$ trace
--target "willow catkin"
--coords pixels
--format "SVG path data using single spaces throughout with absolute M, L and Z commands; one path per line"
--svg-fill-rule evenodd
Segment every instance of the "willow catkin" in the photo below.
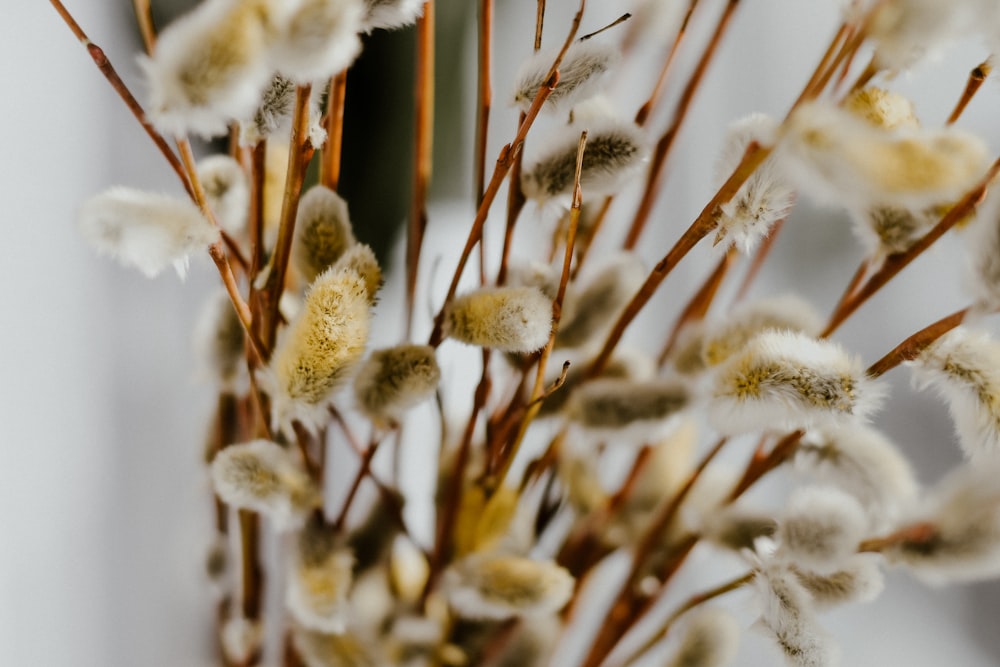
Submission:
M 80 208 L 78 215 L 79 228 L 90 245 L 101 254 L 109 255 L 125 266 L 134 267 L 148 277 L 155 277 L 168 266 L 173 266 L 181 278 L 185 276 L 191 255 L 208 247 L 219 239 L 219 232 L 190 201 L 170 196 L 123 187 L 114 187 L 87 200 Z
M 370 329 L 370 309 L 369 290 L 364 278 L 351 270 L 334 266 L 319 276 L 311 285 L 301 312 L 283 334 L 271 361 L 268 382 L 271 386 L 274 421 L 287 431 L 296 420 L 313 430 L 326 421 L 326 406 L 333 394 L 350 376 L 364 353 Z
M 777 538 L 779 545 L 778 553 L 789 558 L 793 562 L 812 571 L 825 572 L 837 571 L 856 550 L 857 546 L 865 536 L 868 524 L 864 509 L 854 497 L 834 487 L 808 486 L 796 490 L 789 499 L 787 508 L 779 523 Z
M 196 351 L 204 377 L 213 380 L 219 388 L 228 391 L 234 391 L 246 377 L 246 366 L 245 331 L 229 297 L 223 290 L 219 290 L 208 298 L 204 304 L 196 327 L 194 339 Z
M 363 0 L 300 0 L 283 23 L 274 41 L 270 46 L 268 56 L 271 67 L 297 84 L 307 84 L 317 80 L 328 79 L 348 67 L 360 53 L 361 43 L 358 35 L 361 31 L 365 8 Z
M 551 332 L 552 304 L 538 289 L 530 287 L 495 287 L 491 288 L 481 288 L 455 298 L 447 308 L 444 327 L 446 335 L 461 342 L 508 352 L 532 352 L 539 349 L 547 342 Z
M 620 60 L 617 46 L 597 39 L 575 41 L 566 51 L 559 68 L 559 81 L 548 97 L 543 108 L 559 113 L 567 111 L 577 102 L 597 93 L 608 76 Z M 528 110 L 541 87 L 546 81 L 549 70 L 559 51 L 550 49 L 536 52 L 525 61 L 516 77 L 515 91 L 513 97 L 514 103 L 524 111 Z
M 350 551 L 338 546 L 335 530 L 321 518 L 312 517 L 299 532 L 290 564 L 285 600 L 287 608 L 298 623 L 307 628 L 321 632 L 338 633 L 344 632 L 351 614 L 348 597 L 353 583 L 354 558 Z
M 633 255 L 626 255 L 611 263 L 593 277 L 573 298 L 571 311 L 563 315 L 555 341 L 556 348 L 583 346 L 604 334 L 613 324 L 618 316 L 645 280 L 647 272 L 641 260 Z
M 214 155 L 198 161 L 197 172 L 205 193 L 206 198 L 220 227 L 232 236 L 242 234 L 246 228 L 250 202 L 249 181 L 239 162 L 227 155 Z
M 302 196 L 299 202 L 294 232 L 293 251 L 294 265 L 307 284 L 313 282 L 317 276 L 334 264 L 356 241 L 351 224 L 347 203 L 333 190 L 318 183 L 308 189 Z
M 445 575 L 449 602 L 456 613 L 463 618 L 502 620 L 517 617 L 530 617 L 555 613 L 567 603 L 574 589 L 575 580 L 568 571 L 552 562 L 507 555 L 477 554 L 466 558 L 452 566 Z
M 829 341 L 813 339 L 803 334 L 785 331 L 765 331 L 749 341 L 740 352 L 725 363 L 715 377 L 708 409 L 711 422 L 721 432 L 729 434 L 770 429 L 795 429 L 862 421 L 877 408 L 883 395 L 882 387 L 866 376 L 860 361 L 851 357 L 838 345 Z
M 542 202 L 558 197 L 565 197 L 571 194 L 575 179 L 577 156 L 581 131 L 587 128 L 588 136 L 582 159 L 580 182 L 582 190 L 591 196 L 612 194 L 623 186 L 638 170 L 646 159 L 647 152 L 646 143 L 638 127 L 628 121 L 606 119 L 599 122 L 589 123 L 586 128 L 573 125 L 555 131 L 548 137 L 538 156 L 530 162 L 526 160 L 522 176 L 522 187 L 526 197 Z
M 355 398 L 362 411 L 376 422 L 396 423 L 408 409 L 432 396 L 441 377 L 433 346 L 405 344 L 374 351 L 359 369 L 354 381 Z
M 367 33 L 377 29 L 397 29 L 413 24 L 421 15 L 423 8 L 423 0 L 364 0 L 365 10 L 363 21 L 363 28 Z

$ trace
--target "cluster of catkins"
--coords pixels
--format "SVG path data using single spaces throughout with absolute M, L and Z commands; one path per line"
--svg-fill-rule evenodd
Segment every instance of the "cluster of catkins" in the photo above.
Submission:
M 595 365 L 594 358 L 650 274 L 638 255 L 623 253 L 579 272 L 558 262 L 514 258 L 502 284 L 484 285 L 445 302 L 439 320 L 445 343 L 368 349 L 382 272 L 370 248 L 355 239 L 347 204 L 333 189 L 308 185 L 296 203 L 290 277 L 279 309 L 283 322 L 273 350 L 252 350 L 228 296 L 212 297 L 198 335 L 210 373 L 225 396 L 256 392 L 269 436 L 222 443 L 212 453 L 210 480 L 225 507 L 260 514 L 288 548 L 287 571 L 280 577 L 294 651 L 306 666 L 564 665 L 556 651 L 584 577 L 613 551 L 632 551 L 639 596 L 659 594 L 677 545 L 697 543 L 731 553 L 745 564 L 763 628 L 792 667 L 836 665 L 836 646 L 816 618 L 830 606 L 871 600 L 880 592 L 885 564 L 900 564 L 930 582 L 1000 576 L 1000 344 L 983 331 L 960 327 L 930 343 L 910 360 L 917 385 L 937 388 L 951 408 L 961 445 L 972 463 L 923 493 L 905 458 L 870 422 L 886 392 L 860 361 L 824 335 L 823 317 L 794 295 L 742 302 L 686 322 L 660 362 L 638 350 L 618 348 Z M 758 113 L 732 124 L 717 164 L 720 185 L 740 166 L 753 145 L 769 154 L 715 214 L 714 239 L 721 252 L 751 255 L 801 196 L 846 209 L 864 246 L 868 273 L 915 246 L 953 204 L 979 184 L 987 170 L 986 147 L 979 139 L 954 127 L 924 128 L 907 98 L 869 85 L 836 99 L 805 99 L 782 121 Z M 241 146 L 286 139 L 297 86 L 313 86 L 309 141 L 320 150 L 326 137 L 319 119 L 326 82 L 349 66 L 361 48 L 360 33 L 415 22 L 423 4 L 411 0 L 207 0 L 163 31 L 144 67 L 149 89 L 149 119 L 164 135 L 216 135 L 237 128 Z M 381 496 L 360 526 L 325 516 L 323 478 L 295 442 L 325 434 L 334 413 L 370 421 L 376 442 L 394 436 L 409 409 L 438 393 L 449 347 L 456 342 L 502 352 L 492 369 L 491 427 L 471 434 L 468 449 L 448 441 L 441 450 L 437 504 L 439 535 L 431 546 L 410 539 L 395 491 L 372 474 Z M 652 143 L 644 127 L 617 114 L 603 94 L 624 64 L 621 42 L 677 32 L 684 2 L 636 2 L 632 25 L 571 42 L 559 63 L 559 80 L 542 107 L 558 127 L 538 139 L 520 173 L 523 194 L 547 208 L 568 207 L 577 179 L 588 205 L 613 195 L 646 166 Z M 251 194 L 245 160 L 212 155 L 196 168 L 214 219 L 185 199 L 115 187 L 83 204 L 80 225 L 94 247 L 153 277 L 172 264 L 182 276 L 192 254 L 221 240 L 246 247 Z M 994 45 L 995 3 L 893 0 L 851 4 L 846 20 L 862 25 L 875 46 L 874 71 L 900 72 L 956 37 L 978 32 Z M 762 449 L 790 432 L 795 443 L 784 459 L 810 479 L 776 512 L 744 504 L 738 479 L 694 459 L 703 432 L 730 438 L 762 434 Z M 560 435 L 519 481 L 505 476 L 516 429 L 496 427 L 530 412 L 526 377 L 547 345 L 554 359 L 572 364 L 537 407 L 537 418 Z M 274 618 L 245 616 L 236 602 L 246 593 L 229 563 L 252 563 L 231 539 L 214 548 L 211 573 L 231 605 L 220 628 L 220 642 L 231 664 L 253 664 Z M 971 259 L 971 318 L 1000 309 L 1000 197 L 990 196 L 964 228 Z M 721 667 L 734 659 L 739 623 L 711 603 L 686 615 L 666 665 Z M 532 54 L 513 83 L 512 103 L 528 111 L 546 81 L 559 49 Z M 264 185 L 265 256 L 272 252 L 282 176 L 270 159 Z M 605 464 L 624 454 L 634 464 L 626 482 Z M 578 223 L 583 238 L 597 207 L 585 206 Z M 269 263 L 249 282 L 266 280 Z

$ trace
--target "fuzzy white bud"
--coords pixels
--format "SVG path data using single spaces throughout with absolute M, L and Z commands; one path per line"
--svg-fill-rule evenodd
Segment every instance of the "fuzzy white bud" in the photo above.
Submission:
M 975 460 L 997 460 L 1000 456 L 1000 343 L 983 332 L 960 327 L 944 335 L 932 344 L 912 363 L 914 383 L 921 388 L 933 386 L 947 401 L 961 445 L 967 456 Z
M 571 420 L 594 434 L 619 441 L 636 442 L 653 438 L 670 425 L 665 423 L 689 405 L 690 399 L 689 391 L 679 382 L 659 380 L 639 382 L 626 379 L 602 378 L 584 384 L 573 392 L 568 408 L 568 414 Z
M 731 614 L 717 607 L 704 607 L 692 612 L 685 621 L 680 645 L 667 663 L 667 667 L 726 667 L 732 664 L 736 657 L 740 632 L 739 623 Z
M 296 547 L 291 560 L 285 601 L 288 609 L 299 624 L 315 631 L 340 634 L 344 632 L 350 615 L 349 595 L 353 580 L 354 558 L 350 551 L 337 546 L 334 530 L 321 519 L 314 518 L 306 523 L 297 536 Z
M 413 24 L 422 15 L 424 0 L 364 0 L 365 8 L 365 14 L 363 22 L 363 27 L 366 32 L 370 32 L 375 29 L 396 29 Z
M 538 289 L 529 287 L 498 287 L 479 289 L 455 298 L 446 310 L 445 333 L 451 338 L 472 345 L 492 348 L 508 352 L 533 352 L 546 344 L 551 333 L 552 303 Z
M 877 430 L 864 425 L 849 424 L 808 433 L 801 442 L 796 452 L 795 465 L 797 469 L 822 482 L 832 484 L 854 495 L 869 512 L 869 518 L 875 527 L 882 527 L 884 522 L 894 520 L 902 507 L 908 505 L 916 496 L 918 487 L 914 473 L 908 461 L 893 443 Z
M 235 508 L 256 511 L 270 518 L 278 529 L 285 530 L 294 528 L 301 524 L 306 514 L 320 503 L 320 495 L 308 475 L 300 466 L 293 455 L 278 444 L 263 439 L 226 447 L 217 454 L 211 464 L 211 476 L 215 492 L 222 501 Z
M 876 559 L 870 554 L 855 554 L 843 563 L 841 569 L 828 573 L 818 573 L 799 568 L 796 564 L 792 565 L 792 569 L 799 582 L 810 595 L 816 608 L 822 610 L 849 603 L 866 603 L 875 599 L 884 589 L 884 577 Z
M 274 30 L 278 5 L 264 0 L 207 0 L 168 26 L 159 34 L 154 55 L 140 60 L 151 88 L 150 118 L 160 131 L 180 136 L 193 132 L 207 137 L 224 133 L 229 122 L 251 115 L 272 73 L 266 54 Z
M 593 277 L 572 299 L 569 312 L 561 319 L 555 341 L 555 347 L 576 347 L 584 345 L 605 334 L 645 280 L 647 273 L 641 260 L 633 255 L 625 255 L 607 266 Z
M 250 198 L 249 184 L 246 175 L 238 162 L 228 155 L 214 155 L 201 160 L 197 166 L 198 175 L 204 189 L 207 200 L 220 226 L 227 232 L 234 235 L 242 233 L 246 227 Z
M 715 379 L 709 409 L 709 416 L 714 426 L 722 433 L 733 434 L 763 430 L 804 428 L 862 420 L 875 410 L 883 394 L 882 387 L 867 377 L 859 361 L 851 357 L 837 344 L 791 332 L 767 331 L 751 339 L 739 354 L 735 355 L 721 367 Z
M 153 277 L 172 264 L 180 277 L 185 276 L 191 254 L 204 249 L 218 240 L 219 232 L 190 201 L 169 196 L 122 187 L 114 187 L 86 201 L 78 211 L 78 221 L 81 232 L 92 247 L 101 253 L 113 257 L 125 266 L 135 267 L 148 277 Z
M 364 353 L 370 329 L 370 304 L 368 288 L 364 278 L 351 270 L 334 266 L 319 276 L 310 287 L 303 309 L 283 334 L 270 364 L 271 374 L 264 379 L 270 386 L 275 421 L 287 431 L 295 419 L 308 428 L 314 429 L 326 421 L 326 407 L 334 392 L 348 379 Z
M 794 188 L 781 173 L 773 158 L 769 157 L 755 170 L 732 198 L 720 207 L 715 243 L 727 248 L 733 245 L 745 254 L 749 254 L 770 231 L 771 226 L 786 216 L 794 203 Z M 730 125 L 723 149 L 716 164 L 716 180 L 721 185 L 738 166 L 749 144 L 753 142 L 769 145 L 773 142 L 773 136 L 777 123 L 771 118 L 763 114 L 753 114 Z
M 984 143 L 976 137 L 955 128 L 888 131 L 874 126 L 850 112 L 828 104 L 810 103 L 800 106 L 785 123 L 775 155 L 788 178 L 798 185 L 801 190 L 821 201 L 861 209 L 877 205 L 885 205 L 919 209 L 958 199 L 985 173 L 987 152 Z
M 587 141 L 582 160 L 580 181 L 582 190 L 590 197 L 614 193 L 636 173 L 646 159 L 647 149 L 641 132 L 633 123 L 612 119 L 589 123 Z M 526 197 L 542 202 L 558 197 L 567 198 L 573 191 L 579 142 L 583 127 L 572 125 L 554 131 L 533 161 L 526 161 L 522 177 L 522 187 Z
M 343 70 L 354 61 L 362 47 L 358 35 L 362 28 L 362 19 L 366 11 L 363 0 L 299 0 L 295 9 L 281 27 L 279 35 L 269 50 L 269 61 L 274 69 L 298 84 L 306 84 L 317 80 L 329 78 Z
M 214 381 L 220 388 L 233 392 L 246 376 L 245 339 L 245 331 L 226 292 L 220 289 L 206 301 L 195 329 L 195 348 L 205 377 Z
M 456 564 L 445 573 L 449 600 L 456 613 L 465 618 L 502 620 L 515 617 L 530 617 L 555 613 L 567 603 L 574 589 L 575 581 L 568 571 L 552 562 L 505 555 L 473 555 Z
M 818 335 L 822 328 L 822 320 L 811 304 L 794 295 L 785 295 L 751 302 L 737 308 L 723 321 L 705 324 L 701 338 L 701 357 L 707 366 L 717 366 L 737 353 L 755 336 L 765 331 L 790 331 L 812 336 Z
M 547 99 L 544 108 L 560 113 L 567 111 L 579 100 L 585 99 L 599 92 L 602 84 L 619 60 L 618 48 L 614 45 L 595 39 L 574 42 L 567 50 L 559 67 L 559 81 Z M 545 82 L 550 68 L 559 50 L 544 50 L 535 53 L 523 64 L 517 76 L 513 101 L 523 111 L 527 111 L 541 87 Z
M 333 190 L 322 185 L 315 185 L 305 192 L 299 201 L 294 234 L 293 257 L 295 266 L 307 283 L 311 283 L 320 274 L 331 266 L 351 247 L 356 243 L 351 224 L 347 203 Z
M 867 517 L 859 502 L 852 496 L 834 487 L 809 486 L 798 489 L 791 496 L 778 530 L 779 554 L 812 571 L 823 572 L 835 571 L 855 552 L 867 529 Z
M 220 631 L 220 641 L 224 655 L 228 661 L 238 664 L 249 662 L 252 657 L 260 651 L 263 637 L 263 629 L 260 622 L 240 616 L 234 616 L 226 620 L 223 624 Z
M 432 396 L 440 379 L 440 372 L 432 346 L 403 344 L 395 347 L 374 351 L 361 367 L 354 381 L 355 396 L 362 411 L 374 421 L 391 423 L 397 422 L 408 409 Z

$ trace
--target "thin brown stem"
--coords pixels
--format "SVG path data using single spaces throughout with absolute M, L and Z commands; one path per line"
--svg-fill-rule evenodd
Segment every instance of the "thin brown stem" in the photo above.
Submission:
M 377 452 L 380 441 L 373 438 L 367 449 L 362 456 L 359 469 L 354 479 L 338 515 L 333 525 L 336 532 L 342 530 L 353 502 L 363 480 L 369 473 L 372 460 Z
M 739 0 L 728 0 L 725 8 L 708 43 L 678 100 L 671 125 L 658 141 L 653 153 L 645 187 L 640 203 L 624 242 L 624 248 L 630 250 L 634 248 L 652 211 L 653 205 L 659 193 L 666 163 L 672 148 L 686 118 L 696 93 L 729 25 L 739 4 Z
M 972 69 L 969 75 L 966 86 L 961 96 L 946 122 L 947 125 L 952 125 L 960 118 L 966 108 L 990 74 L 992 70 L 992 63 L 988 59 Z
M 638 583 L 651 555 L 662 541 L 664 532 L 676 517 L 683 503 L 706 468 L 728 442 L 727 438 L 721 438 L 705 455 L 685 482 L 659 512 L 644 532 L 643 536 L 633 555 L 631 568 L 609 612 L 605 623 L 598 632 L 584 662 L 584 667 L 598 667 L 641 614 L 649 607 L 650 600 L 638 590 Z M 672 573 L 678 568 L 698 539 L 693 537 L 683 541 L 676 548 L 674 557 L 667 561 L 667 572 Z
M 308 131 L 311 85 L 297 86 L 289 148 L 289 152 L 278 234 L 266 283 L 258 295 L 262 298 L 263 319 L 261 336 L 265 351 L 269 354 L 273 349 L 279 318 L 279 302 L 285 286 L 285 282 L 294 236 L 295 219 L 307 165 L 313 152 L 308 142 Z
M 904 527 L 887 535 L 862 541 L 859 545 L 857 551 L 864 553 L 880 552 L 888 548 L 902 544 L 921 545 L 930 543 L 937 537 L 939 532 L 937 526 L 929 522 L 919 522 Z
M 735 501 L 739 497 L 762 477 L 789 458 L 795 451 L 804 435 L 804 431 L 798 430 L 785 435 L 777 442 L 769 454 L 765 454 L 761 446 L 756 450 L 743 475 L 728 497 L 729 502 Z
M 251 245 L 251 267 L 249 273 L 251 284 L 255 279 L 263 263 L 264 250 L 263 243 L 263 234 L 264 222 L 263 218 L 267 143 L 265 139 L 253 147 L 249 162 L 250 204 L 248 219 L 248 233 Z M 251 309 L 255 306 L 255 301 L 251 299 Z M 254 312 L 255 316 L 260 316 L 260 312 Z
M 479 23 L 477 96 L 477 114 L 476 141 L 474 161 L 475 171 L 475 199 L 478 205 L 483 196 L 485 187 L 486 155 L 490 112 L 492 105 L 492 77 L 494 0 L 480 0 L 479 13 Z
M 916 358 L 930 345 L 942 336 L 961 324 L 970 309 L 966 307 L 935 322 L 910 336 L 867 369 L 867 374 L 873 378 L 882 375 L 902 363 Z
M 888 256 L 879 269 L 834 312 L 821 336 L 826 337 L 836 330 L 841 324 L 873 295 L 972 211 L 984 197 L 989 186 L 1000 171 L 1000 157 L 990 167 L 983 179 L 952 207 L 936 226 L 906 251 Z
M 534 40 L 534 51 L 538 52 L 541 48 L 543 32 L 544 20 L 546 5 L 546 0 L 536 0 L 536 22 Z
M 256 354 L 262 355 L 264 349 L 254 330 L 252 313 L 247 303 L 240 294 L 236 279 L 228 260 L 221 239 L 208 247 L 208 252 L 218 270 L 224 286 Z M 186 139 L 177 139 L 177 146 L 192 189 L 194 199 L 203 214 L 214 227 L 219 228 L 218 223 L 210 206 L 199 178 L 190 144 Z
M 133 6 L 137 22 L 147 54 L 152 54 L 155 47 L 156 37 L 156 33 L 152 18 L 150 0 L 133 0 Z
M 413 317 L 419 261 L 427 222 L 427 196 L 432 170 L 433 127 L 434 117 L 434 72 L 435 52 L 434 31 L 435 21 L 435 0 L 428 0 L 424 3 L 422 15 L 417 22 L 415 93 L 415 114 L 414 175 L 407 240 L 406 269 L 406 335 L 408 339 Z
M 685 39 L 690 21 L 699 0 L 689 0 L 688 8 L 675 38 L 668 51 L 650 96 L 638 110 L 635 117 L 635 123 L 640 126 L 644 125 L 661 98 L 666 86 L 666 82 L 680 48 Z
M 488 491 L 498 488 L 502 485 L 519 450 L 524 437 L 530 424 L 539 411 L 545 392 L 545 374 L 548 361 L 552 353 L 561 318 L 562 308 L 569 280 L 582 199 L 582 192 L 580 184 L 582 165 L 588 135 L 587 131 L 582 131 L 578 145 L 570 218 L 562 270 L 558 290 L 552 305 L 552 322 L 550 335 L 538 361 L 534 386 L 529 403 L 512 442 L 504 453 L 504 459 L 496 479 L 489 484 Z M 564 375 L 567 370 L 564 366 Z
M 343 142 L 343 133 L 347 86 L 347 70 L 345 69 L 331 79 L 328 105 L 326 117 L 326 126 L 327 138 L 322 153 L 320 183 L 335 191 L 339 188 Z
M 186 191 L 193 196 L 193 191 L 180 161 L 162 136 L 148 120 L 142 107 L 119 76 L 102 49 L 91 41 L 60 0 L 50 0 L 50 2 L 76 37 L 85 47 L 96 65 L 163 155 L 181 181 Z
M 628 327 L 673 269 L 697 243 L 716 227 L 718 207 L 731 199 L 751 174 L 770 155 L 771 149 L 751 144 L 739 165 L 683 235 L 653 269 L 647 279 L 616 321 L 601 350 L 592 363 L 588 371 L 588 377 L 596 377 L 604 370 L 615 348 Z

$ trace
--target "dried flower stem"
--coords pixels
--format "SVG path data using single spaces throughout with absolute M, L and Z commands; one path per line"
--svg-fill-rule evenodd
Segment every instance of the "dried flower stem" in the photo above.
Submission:
M 690 323 L 702 320 L 707 313 L 723 281 L 729 270 L 738 258 L 738 251 L 730 249 L 719 261 L 714 270 L 709 274 L 701 287 L 692 297 L 680 314 L 675 322 L 674 326 L 658 357 L 657 364 L 661 367 L 665 364 L 676 342 L 678 336 L 684 326 Z
M 692 595 L 671 614 L 660 628 L 651 637 L 619 664 L 625 666 L 635 664 L 639 659 L 660 642 L 666 638 L 676 621 L 687 612 L 704 603 L 738 589 L 752 582 L 756 574 L 751 571 L 708 590 Z
M 147 54 L 152 54 L 155 46 L 156 36 L 156 32 L 153 24 L 151 12 L 151 4 L 150 0 L 133 0 L 133 6 L 137 22 Z
M 263 585 L 263 572 L 258 559 L 260 521 L 257 513 L 246 510 L 239 510 L 239 519 L 242 560 L 242 597 L 243 615 L 249 619 L 256 619 L 260 617 Z
M 739 0 L 728 0 L 725 8 L 708 43 L 677 102 L 671 124 L 658 141 L 653 153 L 643 195 L 623 244 L 624 248 L 630 250 L 634 248 L 644 228 L 660 190 L 664 169 L 672 147 L 687 115 L 695 95 L 714 56 L 739 3 Z
M 669 73 L 672 69 L 675 58 L 686 35 L 691 18 L 699 0 L 689 0 L 688 8 L 674 40 L 669 49 L 656 81 L 652 92 L 646 101 L 639 109 L 635 117 L 635 124 L 643 126 L 662 96 Z
M 910 336 L 891 351 L 867 369 L 867 374 L 871 377 L 878 377 L 906 361 L 915 359 L 925 349 L 939 338 L 961 324 L 969 310 L 968 306 L 939 320 Z
M 536 23 L 534 39 L 534 49 L 536 52 L 541 49 L 545 10 L 546 8 L 546 0 L 537 0 L 536 5 Z
M 821 336 L 828 336 L 873 295 L 970 212 L 984 197 L 988 187 L 1000 171 L 1000 157 L 991 166 L 982 180 L 950 209 L 937 225 L 906 251 L 888 256 L 880 268 L 860 287 L 835 310 Z
M 294 112 L 290 138 L 288 163 L 281 210 L 278 235 L 274 250 L 271 269 L 264 287 L 258 294 L 262 301 L 261 339 L 268 354 L 273 349 L 279 317 L 278 313 L 280 298 L 283 291 L 292 246 L 297 206 L 303 183 L 306 167 L 312 154 L 307 135 L 311 85 L 297 86 Z
M 256 277 L 262 265 L 264 251 L 263 234 L 264 178 L 265 180 L 267 141 L 263 140 L 253 147 L 249 161 L 250 204 L 248 218 L 248 229 L 251 246 L 251 262 L 249 275 L 252 282 Z M 256 305 L 255 300 L 251 299 L 251 309 Z M 255 311 L 255 316 L 259 317 L 260 313 Z
M 969 75 L 966 86 L 961 96 L 953 110 L 946 121 L 946 125 L 952 125 L 959 119 L 967 106 L 991 73 L 992 69 L 992 65 L 989 58 L 972 69 Z
M 415 114 L 414 177 L 407 240 L 406 269 L 406 339 L 409 335 L 415 299 L 418 267 L 423 239 L 427 224 L 426 200 L 432 172 L 433 127 L 434 115 L 434 68 L 435 54 L 434 31 L 434 0 L 428 0 L 424 3 L 422 15 L 417 22 L 416 70 L 415 83 Z
M 717 223 L 716 215 L 719 206 L 730 200 L 758 166 L 768 157 L 772 149 L 762 147 L 754 143 L 749 146 L 742 160 L 735 170 L 690 226 L 661 260 L 657 263 L 644 283 L 619 317 L 607 338 L 600 352 L 592 363 L 588 371 L 588 377 L 596 377 L 606 366 L 617 344 L 632 321 L 651 298 L 659 286 L 674 268 L 698 242 L 714 229 Z
M 70 29 L 87 50 L 96 65 L 164 156 L 181 181 L 186 191 L 193 197 L 193 191 L 180 161 L 163 138 L 149 122 L 141 106 L 121 79 L 101 48 L 90 40 L 60 0 L 50 0 L 50 2 Z
M 320 179 L 322 184 L 333 190 L 338 190 L 340 177 L 343 142 L 343 129 L 347 87 L 347 70 L 345 69 L 331 79 L 328 106 L 325 122 L 327 134 L 327 140 L 322 152 L 321 172 Z

